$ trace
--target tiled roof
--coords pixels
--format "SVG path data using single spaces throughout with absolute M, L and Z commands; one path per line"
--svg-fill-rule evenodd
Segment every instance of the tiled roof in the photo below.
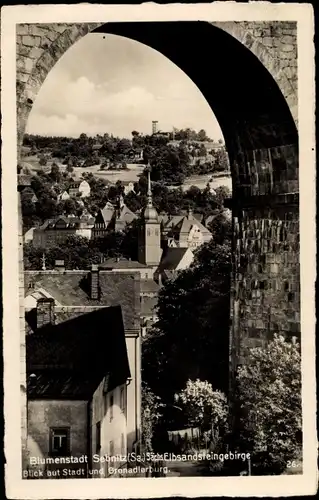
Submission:
M 69 190 L 71 188 L 78 188 L 84 180 L 75 180 L 71 182 L 69 186 Z
M 26 338 L 27 380 L 27 392 L 29 398 L 76 398 L 85 399 L 89 398 L 105 376 L 109 378 L 109 390 L 124 383 L 130 375 L 122 316 L 120 307 L 110 307 L 91 312 L 59 324 L 46 326 Z
M 193 217 L 189 218 L 185 215 L 171 230 L 175 233 L 181 233 L 188 234 L 194 225 L 198 227 L 203 234 L 211 234 L 210 232 L 203 224 Z
M 23 186 L 30 186 L 31 184 L 31 177 L 28 175 L 23 174 L 19 174 L 18 177 L 18 186 L 22 187 Z
M 152 292 L 156 293 L 159 291 L 160 287 L 153 279 L 142 279 L 141 282 L 141 293 L 148 293 Z
M 124 204 L 119 211 L 109 202 L 104 206 L 104 208 L 100 210 L 100 214 L 103 220 L 106 227 L 108 227 L 112 220 L 113 222 L 116 215 L 116 222 L 122 222 L 126 224 L 131 222 L 138 217 Z
M 137 261 L 134 261 L 123 258 L 121 258 L 118 260 L 115 258 L 110 258 L 105 261 L 99 266 L 102 269 L 132 269 L 147 268 L 148 266 Z
M 128 223 L 132 222 L 133 220 L 137 218 L 136 214 L 135 214 L 125 205 L 123 205 L 120 210 L 120 212 L 117 217 L 118 220 L 122 220 Z
M 82 225 L 86 225 L 89 227 L 93 227 L 95 219 L 92 217 L 87 216 L 81 217 L 67 217 L 62 215 L 54 219 L 49 219 L 44 222 L 38 229 L 43 230 L 56 228 L 57 225 L 62 225 L 61 230 L 64 225 L 66 229 L 72 228 L 77 229 Z
M 112 219 L 114 212 L 115 208 L 114 207 L 112 204 L 108 202 L 100 211 L 100 213 L 104 222 L 107 227 L 108 225 Z
M 169 269 L 164 269 L 162 272 L 162 277 L 164 278 L 171 279 L 174 275 L 174 271 L 168 270 Z
M 125 329 L 134 329 L 139 328 L 140 306 L 140 280 L 139 273 L 129 272 L 118 272 L 102 270 L 99 272 L 100 298 L 95 300 L 90 298 L 90 272 L 86 271 L 25 271 L 25 294 L 26 296 L 41 288 L 53 297 L 63 306 L 92 307 L 107 307 L 120 305 L 122 309 Z

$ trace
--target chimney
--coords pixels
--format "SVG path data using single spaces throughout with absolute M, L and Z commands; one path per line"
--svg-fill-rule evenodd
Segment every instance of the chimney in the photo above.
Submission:
M 37 329 L 38 329 L 45 326 L 54 324 L 54 299 L 45 297 L 43 298 L 38 299 L 37 304 Z
M 91 268 L 91 299 L 94 300 L 98 300 L 100 295 L 99 290 L 100 289 L 99 284 L 99 270 L 98 266 L 93 264 Z
M 65 271 L 65 265 L 64 260 L 56 260 L 55 263 L 55 269 L 59 271 Z

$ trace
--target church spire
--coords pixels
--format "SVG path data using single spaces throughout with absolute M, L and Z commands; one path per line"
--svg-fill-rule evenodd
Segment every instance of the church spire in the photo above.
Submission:
M 151 208 L 152 207 L 153 207 L 152 195 L 151 186 L 150 171 L 150 167 L 148 164 L 148 182 L 147 199 L 147 206 Z
M 153 207 L 152 192 L 151 187 L 150 170 L 150 166 L 148 165 L 147 169 L 148 179 L 147 200 L 146 209 L 145 207 L 144 214 L 144 220 L 147 222 L 158 222 L 158 214 L 154 206 Z

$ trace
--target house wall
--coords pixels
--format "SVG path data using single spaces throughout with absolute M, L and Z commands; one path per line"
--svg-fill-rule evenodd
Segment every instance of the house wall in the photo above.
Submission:
M 70 199 L 70 198 L 69 194 L 65 191 L 60 195 L 59 196 L 61 200 L 65 200 Z
M 194 225 L 191 229 L 188 235 L 187 242 L 189 247 L 195 248 L 199 246 L 204 242 L 204 238 L 203 234 L 200 230 L 197 225 Z
M 92 237 L 92 228 L 79 228 L 81 229 L 77 229 L 75 232 L 76 235 L 79 236 L 89 239 L 93 238 Z
M 32 228 L 28 230 L 24 235 L 24 243 L 28 243 L 33 241 L 34 228 Z
M 28 442 L 27 442 L 29 457 L 45 458 L 50 456 L 50 427 L 70 427 L 70 446 L 71 456 L 75 457 L 79 457 L 83 455 L 88 455 L 88 405 L 87 401 L 55 400 L 29 400 L 27 404 L 27 422 Z
M 103 456 L 107 455 L 111 457 L 112 453 L 110 443 L 113 442 L 113 455 L 126 455 L 127 451 L 127 420 L 126 416 L 128 411 L 127 404 L 127 390 L 125 384 L 117 387 L 112 391 L 104 393 L 104 378 L 94 393 L 91 403 L 91 417 L 90 421 L 91 443 L 91 448 L 90 453 L 92 458 L 96 455 Z M 101 430 L 100 449 L 97 448 L 97 439 L 96 424 L 100 422 Z M 107 463 L 103 464 L 92 460 L 92 469 L 99 469 L 105 466 L 105 473 L 107 473 Z M 121 389 L 124 389 L 124 405 L 123 410 L 121 407 Z M 111 408 L 111 398 L 113 395 L 113 405 Z
M 90 184 L 85 181 L 83 181 L 80 185 L 78 189 L 78 190 L 81 194 L 81 197 L 88 197 L 90 194 Z
M 63 230 L 35 230 L 33 234 L 33 246 L 37 248 L 40 247 L 48 247 L 57 243 L 63 242 L 68 237 L 76 234 L 76 229 L 65 229 Z
M 141 417 L 141 331 L 130 333 L 126 332 L 126 341 L 129 363 L 131 374 L 131 381 L 127 387 L 127 448 L 128 452 L 133 451 L 135 442 L 140 439 Z

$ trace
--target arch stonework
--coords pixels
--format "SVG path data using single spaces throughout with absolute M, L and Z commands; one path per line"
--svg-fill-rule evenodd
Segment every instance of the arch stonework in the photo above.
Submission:
M 17 83 L 18 125 L 18 137 L 20 142 L 24 133 L 29 113 L 43 82 L 51 69 L 64 53 L 78 40 L 90 32 L 103 25 L 103 23 L 59 24 L 17 24 Z M 252 52 L 268 70 L 278 85 L 289 106 L 292 115 L 297 126 L 298 121 L 297 98 L 297 44 L 296 23 L 276 21 L 272 22 L 215 22 L 211 24 L 229 33 Z
M 225 117 L 229 124 L 228 138 L 225 144 L 230 145 L 233 183 L 234 256 L 233 260 L 231 300 L 230 359 L 231 380 L 237 365 L 245 359 L 249 348 L 261 344 L 275 332 L 284 332 L 289 335 L 300 335 L 299 272 L 299 226 L 298 141 L 295 129 L 298 125 L 297 101 L 297 44 L 296 23 L 277 22 L 216 22 L 210 24 L 232 37 L 249 50 L 267 70 L 282 93 L 270 102 L 275 103 L 271 112 L 272 119 L 277 121 L 268 123 L 263 106 L 259 116 L 252 113 L 247 115 L 251 122 L 245 120 L 239 104 L 238 123 L 233 122 L 230 114 Z M 77 24 L 23 24 L 17 26 L 17 82 L 18 156 L 29 113 L 43 82 L 51 69 L 68 48 L 88 33 L 102 27 L 105 23 Z M 287 112 L 277 113 L 276 107 L 281 99 L 287 106 Z M 212 59 L 215 50 L 223 51 L 222 47 L 212 47 Z M 263 97 L 267 96 L 267 84 L 263 89 Z M 251 98 L 246 92 L 246 104 Z M 294 124 L 294 132 L 289 121 Z M 240 71 L 236 78 L 241 79 Z M 246 75 L 245 86 L 249 80 Z

